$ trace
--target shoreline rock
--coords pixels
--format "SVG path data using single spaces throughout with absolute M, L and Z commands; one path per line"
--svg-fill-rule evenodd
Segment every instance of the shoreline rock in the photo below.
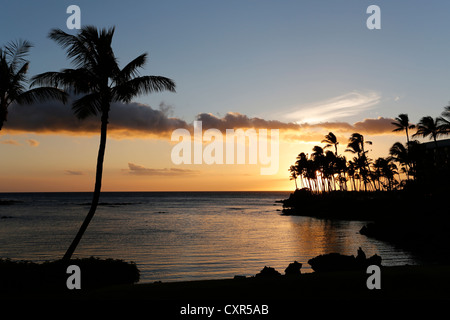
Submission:
M 276 270 L 274 268 L 265 266 L 259 273 L 255 275 L 255 278 L 272 278 L 277 277 L 282 275 Z
M 285 275 L 290 276 L 297 276 L 301 275 L 301 271 L 300 269 L 302 268 L 302 264 L 296 261 L 292 262 L 294 263 L 289 264 L 287 268 L 285 270 Z
M 367 258 L 363 250 L 360 247 L 358 250 L 357 256 L 352 255 L 350 256 L 337 253 L 331 253 L 317 256 L 309 260 L 308 263 L 315 272 L 345 271 L 356 270 L 365 270 L 370 265 L 374 265 L 381 266 L 382 258 L 376 254 L 369 258 Z

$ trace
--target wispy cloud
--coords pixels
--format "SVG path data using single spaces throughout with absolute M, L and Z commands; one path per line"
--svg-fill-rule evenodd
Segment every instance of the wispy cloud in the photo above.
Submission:
M 298 107 L 298 110 L 293 111 L 289 111 L 282 117 L 288 120 L 298 123 L 317 123 L 331 121 L 335 121 L 338 119 L 355 115 L 372 107 L 379 103 L 381 99 L 381 96 L 375 92 L 362 93 L 355 91 L 349 93 L 322 101 Z
M 330 131 L 334 133 L 340 141 L 347 140 L 349 136 L 349 134 L 357 132 L 366 135 L 398 135 L 404 133 L 398 132 L 393 132 L 394 127 L 392 123 L 394 119 L 382 117 L 370 118 L 359 121 L 352 124 L 347 122 L 325 122 L 313 124 L 304 123 L 302 124 L 298 124 L 298 129 L 294 131 L 289 131 L 284 135 L 284 139 L 292 141 L 314 142 L 323 140 L 324 135 Z
M 39 141 L 32 139 L 28 139 L 27 142 L 30 146 L 35 147 L 36 147 L 40 144 Z
M 194 170 L 175 168 L 167 168 L 161 169 L 147 168 L 143 166 L 132 163 L 128 163 L 129 170 L 127 170 L 128 173 L 134 175 L 157 176 L 171 176 L 194 175 L 199 173 L 199 171 L 198 170 Z
M 85 174 L 81 171 L 67 170 L 65 170 L 65 174 L 69 175 L 73 175 L 80 176 L 78 175 L 83 175 Z
M 10 145 L 19 146 L 21 145 L 18 141 L 9 139 L 5 140 L 1 140 L 0 143 L 1 144 Z

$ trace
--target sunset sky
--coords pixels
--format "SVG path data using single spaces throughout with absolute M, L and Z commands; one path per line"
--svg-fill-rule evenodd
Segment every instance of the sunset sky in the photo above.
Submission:
M 310 153 L 329 131 L 335 132 L 340 142 L 339 152 L 343 153 L 349 136 L 357 131 L 373 142 L 369 157 L 387 156 L 389 148 L 396 141 L 405 142 L 404 134 L 392 134 L 391 119 L 405 112 L 414 124 L 424 115 L 439 116 L 450 100 L 450 36 L 448 32 L 449 1 L 370 1 L 358 0 L 336 1 L 254 1 L 246 0 L 214 1 L 20 1 L 3 2 L 0 12 L 0 46 L 19 38 L 31 41 L 29 76 L 71 67 L 64 50 L 46 36 L 53 27 L 72 33 L 77 32 L 66 28 L 67 6 L 75 4 L 81 8 L 81 23 L 101 28 L 116 26 L 113 48 L 121 66 L 146 51 L 150 59 L 140 74 L 166 76 L 176 81 L 177 93 L 165 92 L 137 97 L 130 105 L 114 104 L 112 108 L 102 187 L 104 191 L 261 190 L 293 190 L 294 182 L 289 180 L 288 169 L 299 152 Z M 51 102 L 34 105 L 11 106 L 8 121 L 0 133 L 0 192 L 53 191 L 93 191 L 100 128 L 99 119 L 91 118 L 81 122 L 74 117 L 69 105 Z M 220 130 L 244 128 L 279 129 L 279 171 L 273 175 L 260 175 L 261 164 L 174 164 L 170 154 L 176 142 L 170 142 L 172 132 L 179 128 L 192 129 L 194 120 L 201 120 L 204 128 L 215 128 Z M 369 30 L 366 25 L 368 6 L 373 4 L 381 7 L 381 30 Z

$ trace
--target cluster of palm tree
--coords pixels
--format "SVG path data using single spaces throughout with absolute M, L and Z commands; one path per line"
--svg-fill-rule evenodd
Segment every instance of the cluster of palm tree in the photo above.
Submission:
M 324 147 L 314 146 L 311 154 L 300 153 L 297 157 L 295 164 L 289 167 L 290 179 L 295 181 L 295 188 L 306 188 L 313 192 L 346 191 L 386 191 L 397 190 L 426 175 L 436 175 L 438 171 L 429 169 L 448 168 L 448 155 L 442 154 L 439 148 L 438 137 L 450 134 L 450 106 L 446 106 L 440 117 L 434 118 L 427 116 L 421 118 L 417 125 L 411 124 L 407 114 L 400 114 L 392 123 L 394 127 L 393 132 L 404 131 L 406 135 L 406 143 L 395 142 L 389 150 L 389 156 L 373 160 L 368 157 L 368 151 L 365 146 L 373 143 L 365 140 L 363 135 L 354 132 L 350 137 L 345 152 L 353 154 L 353 158 L 348 160 L 344 155 L 338 154 L 338 142 L 336 136 L 332 132 L 328 133 L 322 141 L 325 145 Z M 413 128 L 417 130 L 411 137 L 428 137 L 434 141 L 434 153 L 431 161 L 425 163 L 425 154 L 420 142 L 416 140 L 410 140 L 410 132 Z M 326 149 L 334 147 L 334 152 Z
M 322 143 L 326 143 L 325 147 L 314 146 L 310 155 L 303 152 L 297 156 L 295 164 L 289 167 L 290 179 L 295 180 L 296 190 L 298 187 L 297 180 L 299 180 L 301 188 L 306 188 L 312 191 L 321 192 L 340 190 L 366 190 L 364 191 L 373 190 L 392 189 L 395 185 L 394 175 L 397 174 L 396 167 L 391 158 L 380 158 L 373 162 L 367 155 L 366 144 L 372 144 L 372 141 L 366 141 L 363 135 L 356 133 L 352 134 L 349 140 L 345 151 L 354 154 L 353 159 L 349 160 L 343 155 L 339 155 L 337 147 L 339 143 L 334 133 L 330 132 L 325 137 Z M 326 149 L 334 146 L 334 152 Z
M 142 54 L 122 68 L 119 67 L 117 59 L 111 46 L 115 28 L 97 30 L 94 26 L 85 26 L 75 35 L 68 34 L 59 29 L 52 29 L 48 37 L 66 49 L 67 58 L 71 60 L 75 68 L 62 70 L 57 72 L 46 72 L 32 77 L 29 88 L 27 88 L 28 80 L 26 76 L 29 64 L 25 58 L 32 45 L 26 41 L 12 42 L 0 49 L 0 130 L 7 119 L 8 108 L 12 103 L 23 104 L 56 99 L 66 103 L 70 94 L 76 97 L 72 102 L 72 108 L 76 116 L 81 119 L 91 116 L 100 115 L 100 142 L 97 161 L 95 184 L 91 206 L 89 211 L 77 234 L 62 259 L 70 259 L 95 213 L 99 201 L 106 144 L 108 121 L 111 103 L 116 102 L 128 103 L 137 95 L 166 90 L 175 92 L 175 84 L 171 79 L 160 76 L 140 76 L 139 69 L 143 67 L 147 60 L 147 53 Z

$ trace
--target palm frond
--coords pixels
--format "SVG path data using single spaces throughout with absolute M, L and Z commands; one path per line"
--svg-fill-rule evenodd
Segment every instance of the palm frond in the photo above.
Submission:
M 92 44 L 92 40 L 85 37 L 84 38 L 69 34 L 65 32 L 60 29 L 52 29 L 49 34 L 48 37 L 58 43 L 62 47 L 67 50 L 66 55 L 68 59 L 72 59 L 72 62 L 76 68 L 84 67 L 89 66 L 91 67 L 96 65 L 95 55 L 95 49 Z M 89 27 L 83 27 L 83 31 L 84 30 Z
M 142 68 L 145 64 L 147 60 L 147 53 L 144 53 L 133 60 L 126 65 L 123 69 L 119 71 L 118 75 L 116 77 L 115 82 L 118 84 L 139 76 L 138 68 Z
M 327 146 L 325 147 L 331 147 L 332 145 L 336 145 L 338 144 L 336 136 L 331 132 L 329 132 L 321 142 L 323 143 L 327 143 Z
M 435 120 L 430 116 L 424 116 L 426 117 L 422 117 L 417 125 L 417 132 L 412 137 L 419 136 L 425 137 L 430 136 L 432 139 L 435 135 L 436 137 L 437 130 L 437 126 Z
M 98 29 L 93 26 L 84 26 L 77 35 L 68 34 L 60 29 L 52 29 L 48 36 L 66 49 L 66 55 L 76 67 L 75 69 L 66 69 L 59 72 L 46 72 L 32 78 L 31 87 L 38 86 L 50 86 L 62 88 L 75 94 L 87 94 L 72 103 L 73 110 L 77 117 L 82 119 L 105 111 L 107 106 L 114 101 L 130 102 L 133 97 L 140 94 L 163 91 L 175 91 L 175 83 L 169 78 L 158 76 L 139 76 L 138 69 L 145 65 L 147 58 L 147 53 L 142 54 L 127 64 L 124 68 L 120 69 L 111 46 L 115 28 L 103 29 Z
M 72 109 L 77 117 L 80 119 L 84 119 L 90 116 L 95 116 L 99 112 L 101 112 L 101 95 L 97 92 L 93 92 L 95 93 L 88 94 L 74 101 L 72 105 Z
M 355 149 L 349 148 L 347 148 L 343 151 L 346 152 L 357 153 L 357 151 L 353 150 Z
M 437 123 L 437 128 L 440 134 L 448 134 L 450 131 L 450 121 L 443 117 L 439 117 L 436 119 Z
M 394 129 L 393 128 L 393 132 L 403 131 L 404 129 L 404 127 L 400 124 L 395 122 L 391 122 L 391 124 L 392 124 L 398 127 Z
M 20 40 L 13 42 L 9 42 L 3 49 L 5 54 L 8 58 L 10 67 L 13 72 L 15 71 L 18 65 L 18 64 L 27 62 L 25 59 L 25 57 L 28 53 L 30 49 L 33 45 L 29 41 L 25 40 Z
M 37 102 L 41 102 L 49 100 L 55 100 L 63 102 L 65 104 L 68 99 L 68 94 L 62 90 L 56 88 L 50 87 L 38 87 L 40 88 L 35 88 L 22 93 L 15 100 L 20 104 L 29 104 Z
M 165 77 L 159 76 L 144 76 L 135 78 L 120 84 L 112 88 L 112 92 L 114 101 L 130 102 L 133 97 L 137 95 L 154 92 L 167 91 L 175 92 L 175 83 L 170 79 Z
M 399 116 L 394 119 L 396 120 L 395 122 L 391 122 L 391 124 L 395 125 L 397 128 L 394 129 L 393 132 L 404 131 L 404 130 L 413 129 L 415 128 L 415 125 L 409 123 L 409 118 L 407 114 L 400 114 Z
M 85 69 L 80 68 L 78 69 L 65 69 L 60 72 L 46 72 L 32 77 L 30 87 L 39 86 L 43 86 L 60 87 L 68 91 L 72 91 L 76 94 L 81 93 L 86 93 L 95 88 L 96 83 L 95 78 L 92 73 Z
M 16 42 L 11 42 L 3 48 L 0 49 L 0 92 L 2 104 L 6 108 L 22 94 L 26 89 L 25 87 L 27 78 L 26 76 L 29 66 L 29 62 L 24 59 L 24 58 L 32 44 L 26 41 L 18 41 Z
M 25 75 L 28 71 L 28 69 L 30 65 L 30 64 L 28 61 L 24 63 L 16 73 L 17 76 L 20 77 L 25 77 Z
M 441 115 L 446 118 L 450 118 L 450 106 L 446 106 L 444 109 L 444 110 Z

